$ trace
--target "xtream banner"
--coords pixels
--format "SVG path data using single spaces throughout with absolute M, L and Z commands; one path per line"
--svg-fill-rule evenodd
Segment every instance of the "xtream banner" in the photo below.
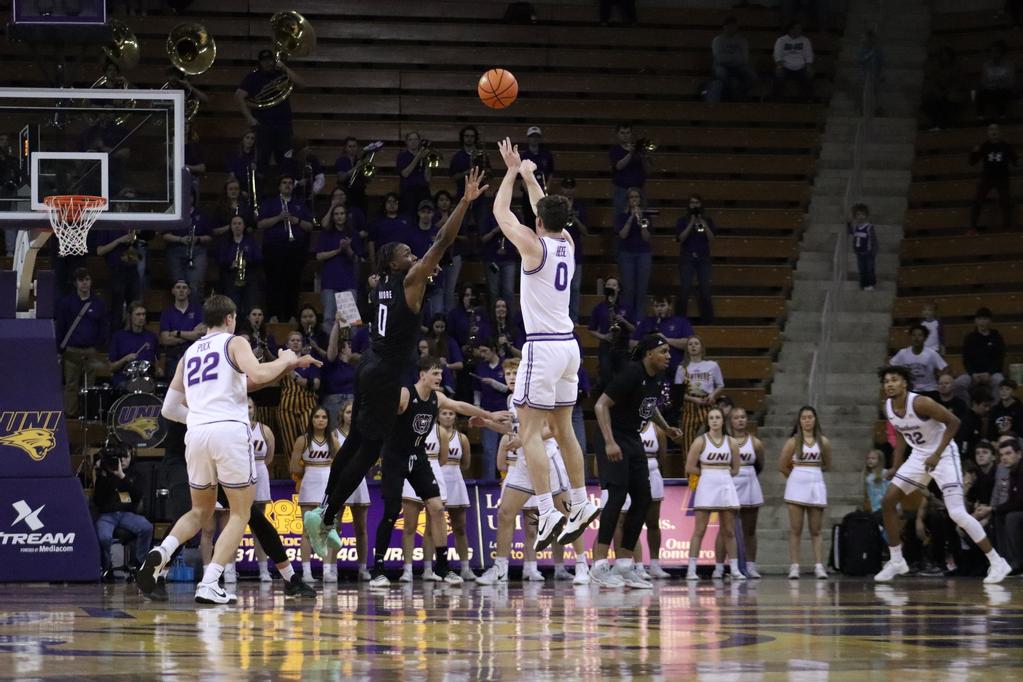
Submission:
M 661 540 L 660 557 L 663 566 L 685 566 L 689 557 L 689 539 L 692 533 L 695 519 L 691 506 L 690 491 L 684 480 L 667 479 L 665 487 L 665 497 L 661 507 Z M 467 515 L 467 529 L 471 567 L 483 570 L 492 564 L 496 549 L 497 515 L 500 493 L 500 485 L 468 482 L 470 505 Z M 275 481 L 271 483 L 272 502 L 267 504 L 266 513 L 281 535 L 290 561 L 301 561 L 302 515 L 292 481 Z M 350 508 L 345 508 L 342 520 L 342 547 L 337 556 L 342 567 L 355 568 L 359 563 Z M 367 521 L 369 553 L 373 554 L 375 533 L 382 511 L 379 485 L 370 482 L 371 502 Z M 404 561 L 401 543 L 405 520 L 399 518 L 385 557 L 386 565 L 391 568 L 399 567 Z M 246 533 L 239 550 L 239 569 L 256 571 L 253 537 Z M 719 529 L 715 515 L 705 535 L 700 564 L 713 564 L 713 546 Z M 521 514 L 518 519 L 512 546 L 512 563 L 521 563 L 525 545 Z M 425 512 L 416 521 L 416 543 L 413 560 L 416 564 L 422 560 L 421 540 L 426 528 Z M 584 545 L 590 558 L 600 521 L 595 521 L 584 533 Z M 539 553 L 538 560 L 543 566 L 553 564 L 552 549 L 547 549 Z M 448 545 L 450 557 L 455 560 L 454 539 L 449 525 Z M 595 486 L 589 486 L 590 496 L 596 503 L 601 491 Z M 574 551 L 568 546 L 565 561 L 568 566 L 574 561 Z M 641 538 L 645 557 L 649 557 L 645 530 Z M 319 558 L 314 555 L 313 564 L 319 563 Z

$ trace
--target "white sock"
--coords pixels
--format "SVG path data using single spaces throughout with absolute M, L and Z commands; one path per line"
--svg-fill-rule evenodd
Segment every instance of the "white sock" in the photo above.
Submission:
M 688 569 L 690 573 L 696 572 L 697 568 L 697 560 L 691 557 L 688 564 Z
M 822 569 L 823 571 L 824 567 L 823 564 L 819 563 L 816 563 L 815 566 L 815 570 L 820 569 Z
M 548 514 L 554 511 L 552 493 L 548 492 L 536 496 L 538 503 L 538 514 L 541 516 Z
M 660 567 L 659 560 L 655 559 L 652 559 L 649 564 L 649 565 L 652 570 L 655 569 L 659 569 Z
M 754 561 L 747 561 L 747 566 L 748 570 L 756 570 L 756 562 Z
M 224 566 L 222 565 L 211 562 L 206 568 L 201 583 L 204 584 L 216 584 L 224 571 Z
M 898 561 L 903 560 L 903 554 L 901 544 L 896 546 L 890 546 L 890 556 L 892 561 Z
M 740 571 L 737 558 L 730 560 L 730 568 L 733 575 L 737 575 Z
M 523 566 L 523 570 L 526 572 L 535 572 L 537 569 L 537 563 L 534 559 L 533 561 L 524 561 Z
M 160 573 L 158 577 L 161 578 L 166 579 L 169 573 L 169 567 L 165 567 Z
M 501 572 L 506 572 L 508 567 L 508 557 L 496 557 L 495 560 L 495 565 L 499 570 Z
M 633 558 L 617 558 L 616 561 L 616 568 L 620 568 L 621 571 L 628 571 L 632 569 L 635 563 Z
M 576 566 L 580 565 L 587 566 L 588 564 L 586 556 L 582 554 L 576 556 L 575 562 Z
M 574 508 L 583 506 L 588 498 L 588 492 L 586 487 L 580 487 L 578 488 L 572 488 L 570 494 L 571 506 Z
M 601 559 L 594 562 L 593 567 L 595 570 L 602 569 L 607 567 L 608 563 L 606 559 Z
M 286 581 L 290 581 L 295 574 L 294 568 L 289 561 L 287 565 L 282 568 L 279 567 L 278 569 L 282 577 Z
M 413 570 L 413 566 L 412 562 L 405 562 L 403 568 L 403 572 L 406 573 L 411 574 Z
M 424 569 L 424 573 L 429 573 L 433 572 L 433 561 L 428 559 L 423 562 Z M 407 564 L 407 565 L 411 573 L 411 564 Z
M 1000 560 L 1001 558 L 997 551 L 993 547 L 990 551 L 985 554 L 991 564 L 993 564 Z
M 175 536 L 168 534 L 159 546 L 164 554 L 165 560 L 169 560 L 180 544 Z
M 723 572 L 724 568 L 724 564 L 722 563 L 715 563 L 715 572 Z
M 798 573 L 799 571 L 799 564 L 797 563 L 792 563 L 794 564 L 790 564 L 790 572 L 794 571 Z

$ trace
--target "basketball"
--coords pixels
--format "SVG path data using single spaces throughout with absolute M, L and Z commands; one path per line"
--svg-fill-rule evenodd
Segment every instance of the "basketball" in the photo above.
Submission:
M 504 69 L 497 68 L 488 70 L 480 78 L 477 89 L 480 100 L 488 107 L 495 109 L 502 109 L 508 107 L 516 100 L 518 92 L 518 84 L 516 78 L 511 72 Z

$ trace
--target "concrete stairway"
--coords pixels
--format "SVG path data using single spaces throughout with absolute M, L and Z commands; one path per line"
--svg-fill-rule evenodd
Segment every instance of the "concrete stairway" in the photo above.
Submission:
M 918 105 L 930 16 L 922 0 L 884 4 L 885 18 L 879 18 L 877 1 L 853 0 L 823 140 L 809 213 L 795 274 L 795 282 L 765 418 L 759 432 L 769 456 L 761 481 L 767 502 L 758 522 L 759 565 L 771 572 L 787 571 L 787 508 L 783 501 L 784 480 L 777 470 L 777 459 L 801 406 L 807 403 L 812 356 L 822 343 L 821 314 L 827 292 L 831 286 L 835 244 L 845 230 L 845 192 L 854 164 L 853 152 L 860 112 L 862 78 L 854 57 L 865 29 L 874 27 L 886 56 L 886 77 L 879 89 L 879 102 L 885 113 L 872 119 L 862 157 L 861 193 L 851 201 L 867 203 L 878 234 L 877 285 L 873 292 L 859 291 L 855 258 L 850 249 L 846 275 L 831 318 L 830 363 L 817 369 L 824 372 L 823 389 L 817 407 L 823 430 L 832 443 L 832 470 L 826 474 L 830 504 L 825 521 L 825 553 L 830 545 L 828 528 L 862 502 L 861 462 L 871 443 L 874 422 L 878 415 L 878 382 L 873 371 L 883 363 L 894 298 L 899 245 L 902 239 L 916 129 L 913 113 Z M 805 569 L 812 564 L 812 554 L 805 531 L 800 560 Z M 915 26 L 913 32 L 900 31 L 906 24 Z

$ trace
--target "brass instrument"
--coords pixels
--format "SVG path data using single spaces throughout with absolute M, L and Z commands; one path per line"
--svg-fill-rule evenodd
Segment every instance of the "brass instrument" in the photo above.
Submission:
M 259 203 L 257 182 L 258 182 L 256 166 L 254 162 L 249 164 L 246 174 L 246 186 L 250 194 L 250 199 L 254 216 L 259 216 Z
M 234 277 L 233 282 L 235 287 L 240 288 L 244 288 L 247 283 L 247 263 L 244 251 L 243 244 L 239 243 L 237 246 L 236 254 L 233 265 L 234 273 Z
M 368 157 L 361 167 L 358 172 L 353 172 L 350 177 L 349 183 L 349 187 L 353 186 L 355 181 L 360 175 L 367 180 L 371 179 L 376 173 L 376 167 L 373 161 L 376 152 L 383 147 L 383 141 L 376 141 L 365 146 L 362 151 L 362 158 Z
M 127 264 L 137 264 L 142 258 L 141 248 L 140 240 L 133 229 L 130 233 L 132 238 L 126 249 L 121 256 L 121 261 Z
M 138 65 L 140 58 L 140 47 L 137 37 L 125 23 L 116 19 L 110 19 L 109 24 L 112 30 L 113 39 L 111 43 L 103 47 L 102 51 L 109 61 L 117 65 L 122 71 L 131 69 Z
M 193 217 L 188 238 L 187 261 L 187 266 L 189 269 L 193 268 L 194 262 L 194 251 L 196 239 L 196 226 L 195 217 Z
M 316 35 L 311 23 L 296 11 L 282 11 L 273 15 L 270 20 L 273 49 L 278 63 L 293 57 L 304 57 L 311 53 L 316 45 Z M 283 103 L 293 92 L 294 84 L 286 73 L 282 73 L 264 87 L 257 93 L 246 100 L 249 107 L 256 109 L 267 109 Z
M 215 60 L 217 52 L 215 41 L 202 24 L 187 22 L 175 26 L 168 36 L 166 43 L 166 52 L 173 66 L 185 75 L 192 76 L 201 75 L 211 68 Z M 198 113 L 200 102 L 197 97 L 186 97 L 185 110 L 185 120 L 191 122 Z M 173 85 L 173 80 L 166 82 L 160 89 L 167 89 Z
M 650 138 L 641 138 L 636 142 L 636 147 L 647 153 L 652 153 L 656 151 L 658 147 Z
M 280 199 L 282 206 L 282 215 L 286 216 L 286 221 L 288 240 L 290 242 L 294 242 L 295 238 L 290 218 L 291 216 L 288 204 L 288 200 L 285 199 L 283 195 L 280 195 Z
M 439 167 L 443 158 L 442 155 L 432 148 L 431 140 L 422 140 L 421 145 L 426 151 L 422 159 L 422 162 L 424 166 L 431 169 L 435 169 Z

